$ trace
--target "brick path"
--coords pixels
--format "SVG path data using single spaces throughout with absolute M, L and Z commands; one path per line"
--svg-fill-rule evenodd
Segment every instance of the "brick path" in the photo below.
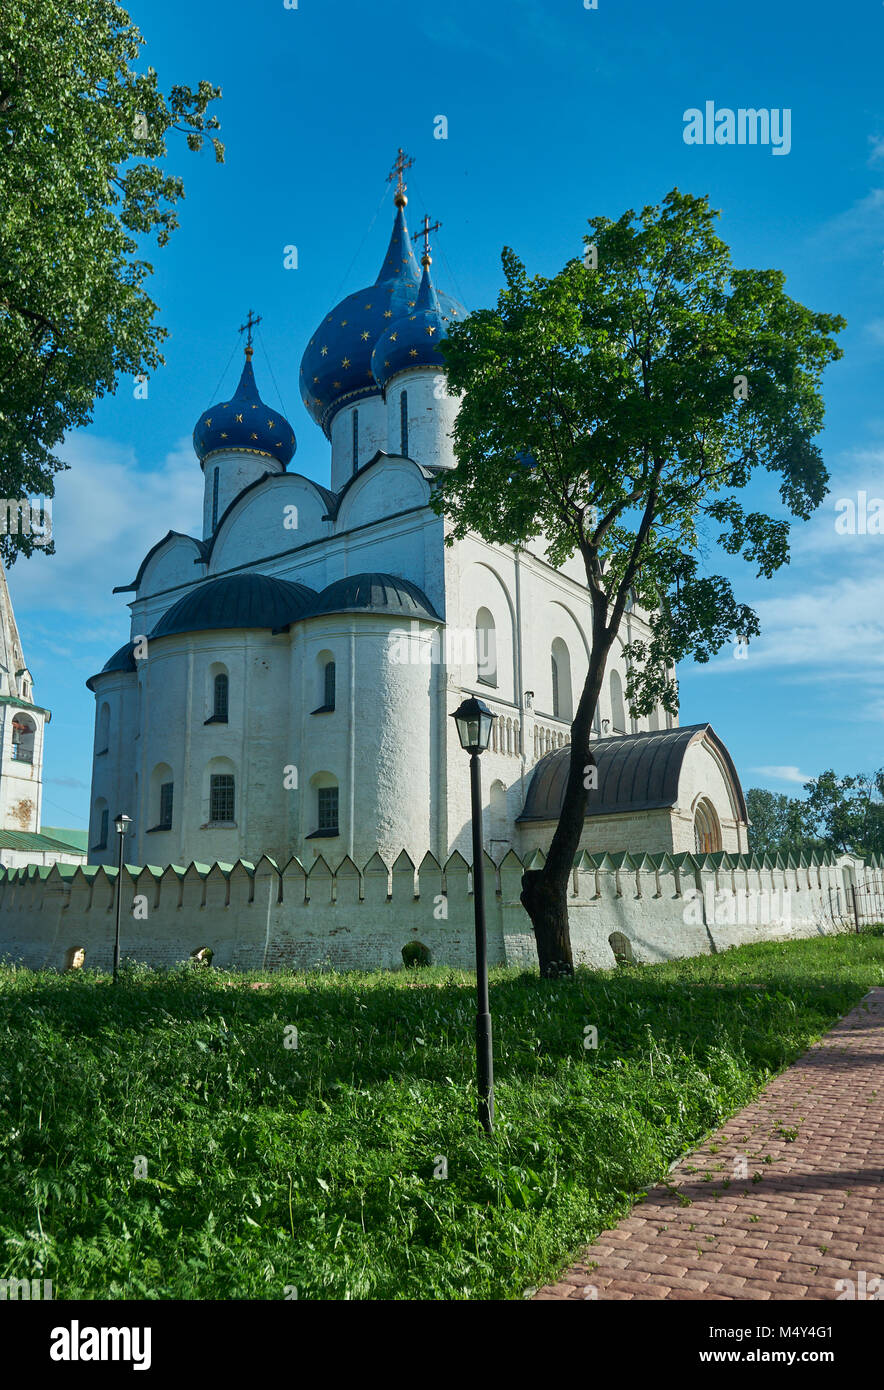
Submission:
M 603 1232 L 559 1283 L 538 1290 L 534 1299 L 835 1300 L 841 1296 L 884 1299 L 884 988 L 876 988 L 847 1016 L 694 1153 L 681 1160 L 616 1229 Z M 746 1156 L 749 1176 L 738 1177 L 734 1159 Z M 836 1285 L 839 1280 L 855 1280 L 855 1291 Z

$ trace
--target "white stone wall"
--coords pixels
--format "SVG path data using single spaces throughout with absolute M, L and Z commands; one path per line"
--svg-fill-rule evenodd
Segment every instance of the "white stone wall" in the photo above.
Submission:
M 323 857 L 307 868 L 294 859 L 282 870 L 268 860 L 226 867 L 123 871 L 122 955 L 158 967 L 173 966 L 203 944 L 213 947 L 216 966 L 233 969 L 390 968 L 401 964 L 403 945 L 418 940 L 429 948 L 436 963 L 469 968 L 474 966 L 473 910 L 468 864 L 456 853 L 442 866 L 429 854 L 418 866 L 403 853 L 391 865 L 375 855 L 360 868 L 345 858 L 333 873 Z M 755 941 L 801 938 L 854 929 L 847 888 L 852 874 L 871 886 L 884 905 L 884 867 L 845 858 L 787 868 L 742 857 L 732 865 L 689 856 L 611 859 L 580 855 L 570 883 L 569 912 L 575 962 L 597 968 L 613 967 L 612 933 L 622 934 L 634 961 L 645 962 L 704 954 Z M 0 872 L 0 957 L 33 968 L 62 968 L 69 947 L 85 947 L 87 967 L 108 969 L 112 963 L 116 870 L 100 867 L 57 867 Z M 534 967 L 537 960 L 530 923 L 518 900 L 524 864 L 511 852 L 498 867 L 485 857 L 486 912 L 490 963 Z M 881 920 L 882 913 L 868 911 L 864 920 Z M 535 855 L 526 866 L 539 867 L 543 859 Z
M 331 431 L 331 489 L 336 492 L 341 491 L 355 472 L 353 464 L 353 413 L 358 411 L 357 452 L 357 468 L 361 468 L 372 459 L 377 452 L 399 453 L 398 444 L 394 446 L 388 437 L 387 414 L 381 394 L 357 399 L 353 404 L 339 409 L 332 420 Z
M 0 826 L 15 831 L 38 831 L 41 823 L 42 807 L 42 777 L 43 743 L 47 713 L 25 701 L 20 705 L 5 702 L 0 705 Z M 13 721 L 24 716 L 34 724 L 33 757 L 31 763 L 13 758 Z

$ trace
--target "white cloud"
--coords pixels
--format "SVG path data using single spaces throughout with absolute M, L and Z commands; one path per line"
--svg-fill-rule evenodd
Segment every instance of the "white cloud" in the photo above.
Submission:
M 873 163 L 884 158 L 884 137 L 868 136 L 869 142 L 872 147 L 869 158 L 869 164 Z
M 866 326 L 866 332 L 876 343 L 884 343 L 884 319 L 877 319 L 869 322 Z
M 182 441 L 155 471 L 140 470 L 133 452 L 85 432 L 73 437 L 62 452 L 70 470 L 57 476 L 52 509 L 52 524 L 55 554 L 19 559 L 8 574 L 16 615 L 35 612 L 70 614 L 88 622 L 95 635 L 112 640 L 129 627 L 125 595 L 112 595 L 113 586 L 131 581 L 144 554 L 171 529 L 200 534 L 203 480 L 189 442 Z M 68 626 L 50 633 L 55 642 L 73 635 Z
M 763 775 L 773 780 L 794 784 L 802 785 L 811 780 L 809 775 L 802 773 L 795 765 L 767 765 L 754 767 L 749 770 Z

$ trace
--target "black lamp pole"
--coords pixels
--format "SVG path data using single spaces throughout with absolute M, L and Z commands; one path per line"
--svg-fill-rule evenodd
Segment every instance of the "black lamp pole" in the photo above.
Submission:
M 477 1053 L 478 1109 L 480 1122 L 487 1135 L 493 1132 L 494 1108 L 492 1034 L 488 981 L 487 946 L 485 915 L 480 754 L 474 751 L 470 757 L 474 908 L 477 981 L 476 1049 Z
M 477 988 L 476 1043 L 477 1059 L 478 1111 L 480 1123 L 487 1134 L 492 1134 L 494 1118 L 492 1033 L 488 980 L 487 942 L 485 916 L 480 755 L 488 747 L 494 715 L 483 701 L 472 697 L 465 700 L 452 716 L 455 720 L 461 745 L 470 755 L 470 766 L 473 878 Z
M 124 813 L 120 813 L 115 819 L 115 828 L 118 835 L 118 870 L 116 900 L 115 936 L 113 966 L 113 985 L 117 984 L 118 980 L 120 951 L 120 940 L 123 862 L 125 836 L 131 821 Z

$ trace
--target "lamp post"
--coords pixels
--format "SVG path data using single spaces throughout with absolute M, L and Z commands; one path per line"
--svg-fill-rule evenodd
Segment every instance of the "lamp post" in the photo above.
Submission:
M 132 822 L 130 817 L 123 813 L 119 813 L 115 818 L 114 823 L 119 842 L 118 859 L 118 871 L 116 901 L 116 914 L 113 971 L 113 984 L 117 985 L 119 968 L 122 889 L 123 858 L 125 837 Z
M 469 698 L 453 713 L 461 745 L 470 755 L 471 811 L 472 824 L 473 880 L 477 981 L 477 1006 L 476 1029 L 478 1102 L 479 1120 L 488 1135 L 493 1132 L 494 1109 L 492 1036 L 488 982 L 487 947 L 485 919 L 480 754 L 488 748 L 493 719 L 497 717 L 481 699 Z

